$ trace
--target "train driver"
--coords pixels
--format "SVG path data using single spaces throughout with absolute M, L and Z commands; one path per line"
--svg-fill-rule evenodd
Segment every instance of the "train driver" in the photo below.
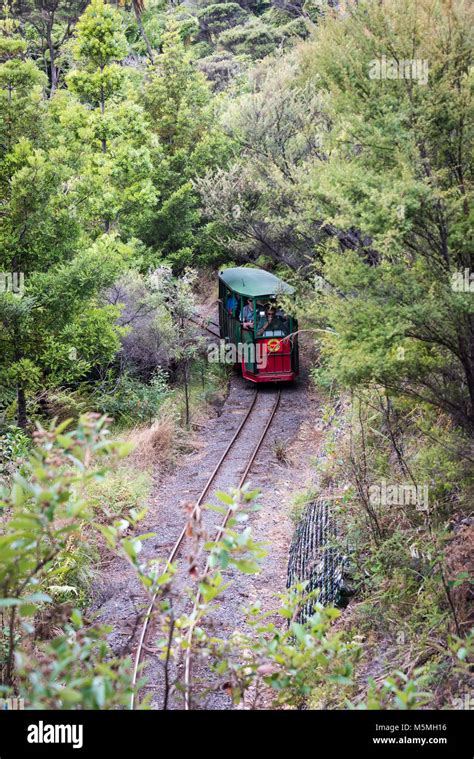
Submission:
M 262 336 L 265 332 L 269 331 L 275 334 L 278 332 L 283 334 L 284 328 L 284 321 L 281 316 L 277 313 L 277 309 L 275 305 L 269 304 L 265 312 L 265 316 L 261 318 L 257 326 L 257 335 Z

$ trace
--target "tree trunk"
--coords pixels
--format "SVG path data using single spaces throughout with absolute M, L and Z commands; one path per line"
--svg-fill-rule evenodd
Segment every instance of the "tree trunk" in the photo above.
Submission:
M 55 64 L 55 53 L 54 44 L 52 38 L 52 27 L 53 19 L 51 23 L 51 28 L 48 28 L 47 35 L 47 43 L 50 57 L 49 66 L 50 88 L 50 97 L 52 97 L 54 93 L 57 88 L 58 78 L 58 72 L 57 68 Z
M 57 88 L 58 78 L 58 70 L 55 64 L 55 57 L 54 48 L 52 45 L 50 48 L 50 74 L 51 84 L 50 93 L 50 97 L 52 97 L 54 93 Z
M 27 425 L 26 402 L 26 397 L 24 387 L 18 384 L 17 389 L 17 414 L 18 426 L 23 429 L 25 429 Z
M 105 111 L 105 94 L 103 84 L 101 86 L 100 105 L 100 109 L 102 117 L 104 117 Z M 107 151 L 107 143 L 105 134 L 103 131 L 101 139 L 102 151 L 105 154 Z M 102 66 L 100 70 L 102 75 L 104 67 Z M 104 128 L 104 122 L 102 118 L 102 128 Z
M 189 370 L 188 363 L 187 360 L 184 369 L 184 380 L 185 402 L 185 423 L 186 427 L 189 427 L 190 419 L 189 394 Z
M 141 35 L 144 41 L 146 46 L 149 59 L 152 64 L 154 63 L 153 51 L 150 43 L 144 28 L 143 23 L 141 18 L 141 14 L 137 7 L 136 3 L 134 1 L 133 5 L 138 27 Z

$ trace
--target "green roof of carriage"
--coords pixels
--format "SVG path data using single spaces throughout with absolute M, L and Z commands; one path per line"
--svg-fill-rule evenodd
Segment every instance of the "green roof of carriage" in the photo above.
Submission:
M 274 295 L 280 293 L 293 294 L 294 288 L 287 284 L 279 278 L 269 272 L 256 268 L 237 267 L 226 269 L 220 272 L 219 277 L 230 289 L 239 294 L 254 297 Z

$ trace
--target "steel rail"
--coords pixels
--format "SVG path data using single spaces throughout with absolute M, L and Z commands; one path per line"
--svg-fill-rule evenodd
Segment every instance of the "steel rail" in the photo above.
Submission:
M 188 321 L 198 326 L 208 332 L 215 337 L 220 339 L 221 337 L 220 333 L 216 333 L 216 332 L 209 328 L 209 324 L 218 328 L 219 328 L 219 325 L 215 323 L 210 321 L 206 323 L 206 319 L 203 317 L 197 316 L 197 318 L 187 317 Z
M 190 520 L 193 517 L 204 499 L 212 484 L 218 471 L 247 421 L 255 405 L 258 393 L 258 391 L 255 391 L 252 401 L 246 412 L 244 417 L 213 470 L 207 481 L 196 502 L 191 513 Z M 134 709 L 136 697 L 135 688 L 137 680 L 139 667 L 141 662 L 146 636 L 158 594 L 158 590 L 154 592 L 148 607 L 144 622 L 141 629 L 139 641 L 135 659 L 132 680 L 132 686 L 133 690 L 130 702 L 130 710 Z M 188 520 L 183 527 L 167 559 L 164 571 L 165 573 L 174 560 L 186 534 L 188 526 Z
M 219 323 L 214 321 L 210 318 L 201 315 L 198 310 L 193 310 L 193 316 L 197 317 L 197 318 L 202 320 L 207 321 L 207 323 L 220 329 L 220 325 Z
M 278 390 L 277 396 L 270 415 L 248 462 L 244 472 L 239 481 L 238 489 L 242 488 L 246 480 L 251 467 L 260 449 L 272 421 L 279 406 L 281 398 L 281 389 Z M 193 634 L 197 619 L 191 625 L 187 637 L 187 647 L 185 657 L 185 671 L 184 690 L 185 710 L 190 710 L 190 690 L 191 668 L 191 647 Z M 220 539 L 226 527 L 233 510 L 229 508 L 222 522 L 217 531 L 215 541 L 216 542 Z M 191 617 L 195 616 L 201 597 L 201 591 L 198 590 L 191 615 Z M 210 564 L 210 557 L 208 557 L 204 571 L 204 576 L 209 572 Z

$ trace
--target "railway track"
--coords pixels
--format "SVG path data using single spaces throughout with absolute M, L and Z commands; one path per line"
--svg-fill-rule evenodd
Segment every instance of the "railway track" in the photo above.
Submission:
M 200 316 L 196 311 L 193 317 L 188 317 L 188 321 L 195 324 L 209 333 L 215 337 L 219 339 L 221 338 L 219 325 L 211 320 Z M 211 326 L 217 328 L 215 329 L 211 329 Z
M 185 543 L 189 519 L 193 518 L 209 493 L 224 465 L 229 459 L 236 446 L 236 443 L 252 425 L 255 415 L 259 423 L 257 427 L 256 442 L 250 454 L 246 459 L 244 469 L 239 478 L 237 489 L 243 487 L 280 404 L 281 398 L 281 388 L 275 393 L 268 394 L 255 390 L 252 400 L 241 421 L 202 489 L 198 498 L 194 504 L 190 517 L 183 526 L 166 560 L 165 572 L 178 556 Z M 146 641 L 158 593 L 157 591 L 152 597 L 147 609 L 145 618 L 140 630 L 139 640 L 135 658 L 132 682 L 134 689 L 137 681 L 139 668 L 142 662 L 146 648 Z M 186 711 L 190 708 L 191 648 L 185 654 L 184 675 L 185 689 L 184 694 Z M 225 529 L 232 512 L 229 508 L 220 524 L 211 527 L 215 532 L 214 540 L 218 542 Z M 269 394 L 274 400 L 270 408 L 266 410 L 266 414 L 260 419 L 262 411 L 259 407 L 258 398 L 268 398 Z M 191 615 L 195 616 L 201 597 L 198 591 Z M 191 645 L 195 626 L 191 626 L 188 633 L 188 643 Z M 130 709 L 135 709 L 136 695 L 135 690 L 131 697 Z M 204 574 L 209 571 L 209 558 L 204 569 Z

